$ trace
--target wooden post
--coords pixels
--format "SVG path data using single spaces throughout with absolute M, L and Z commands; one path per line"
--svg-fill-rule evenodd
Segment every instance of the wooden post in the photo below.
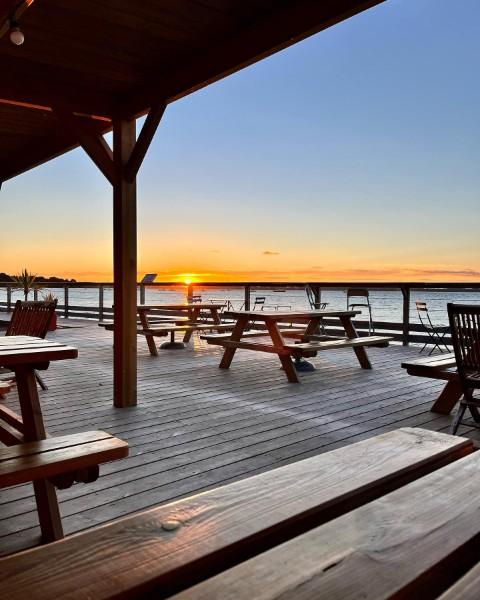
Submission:
M 245 311 L 249 311 L 250 309 L 250 287 L 249 285 L 245 285 L 244 294 L 244 307 Z
M 69 313 L 69 289 L 68 285 L 64 285 L 64 317 L 68 319 Z
M 113 204 L 114 288 L 114 406 L 119 407 L 133 406 L 137 404 L 137 338 L 136 334 L 137 306 L 136 281 L 137 275 L 136 189 L 136 178 L 129 182 L 125 179 L 125 168 L 135 145 L 136 137 L 135 121 L 116 119 L 113 122 L 113 157 L 116 176 L 113 186 Z
M 12 290 L 10 285 L 7 285 L 7 311 L 9 312 L 11 311 L 12 303 Z
M 102 321 L 104 317 L 104 287 L 103 285 L 99 285 L 99 321 Z
M 137 244 L 136 221 L 136 176 L 146 153 L 165 110 L 166 103 L 159 101 L 151 107 L 137 142 L 135 120 L 128 120 L 117 118 L 112 119 L 113 133 L 113 151 L 102 136 L 88 122 L 74 114 L 58 108 L 54 108 L 54 113 L 60 121 L 77 139 L 82 147 L 113 187 L 113 192 L 114 300 L 114 406 L 119 407 L 133 406 L 137 404 L 137 341 L 136 337 L 137 307 Z
M 316 284 L 312 286 L 314 297 L 315 309 L 320 309 L 321 301 L 321 289 L 319 285 Z
M 187 288 L 187 301 L 188 303 L 192 303 L 193 299 L 193 292 L 194 290 L 192 285 L 188 283 Z
M 145 299 L 146 295 L 145 294 L 145 284 L 140 283 L 140 304 L 145 304 Z
M 410 314 L 410 287 L 402 287 L 401 289 L 403 297 L 403 316 L 402 320 L 403 326 L 402 342 L 403 346 L 409 346 L 409 336 Z

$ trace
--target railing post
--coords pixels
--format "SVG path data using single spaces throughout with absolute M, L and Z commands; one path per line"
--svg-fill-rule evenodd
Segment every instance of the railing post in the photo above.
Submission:
M 193 301 L 193 286 L 190 284 L 188 284 L 187 287 L 187 302 L 190 303 Z
M 145 284 L 140 284 L 140 304 L 145 304 Z
M 99 287 L 99 320 L 102 321 L 104 316 L 104 286 L 100 284 Z
M 406 286 L 402 286 L 401 290 L 403 297 L 403 314 L 402 321 L 403 327 L 402 342 L 403 346 L 409 346 L 410 318 L 410 288 Z
M 315 285 L 311 288 L 313 289 L 314 299 L 315 308 L 320 310 L 321 302 L 321 289 L 319 285 Z
M 7 285 L 7 311 L 11 311 L 12 301 L 12 290 L 10 285 Z
M 36 287 L 34 287 L 33 291 L 34 301 L 38 301 L 38 288 Z
M 246 283 L 244 290 L 244 307 L 245 311 L 250 311 L 250 285 L 247 285 Z
M 64 317 L 68 319 L 69 313 L 69 290 L 68 285 L 64 285 Z

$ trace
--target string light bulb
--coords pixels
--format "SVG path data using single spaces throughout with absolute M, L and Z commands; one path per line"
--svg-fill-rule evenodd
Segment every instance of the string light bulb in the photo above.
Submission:
M 9 34 L 10 40 L 13 44 L 18 46 L 23 44 L 25 39 L 24 35 L 19 26 L 18 22 L 11 20 L 10 25 Z

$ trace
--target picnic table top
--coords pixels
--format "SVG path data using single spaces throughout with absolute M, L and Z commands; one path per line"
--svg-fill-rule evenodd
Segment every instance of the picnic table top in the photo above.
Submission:
M 194 303 L 167 304 L 143 304 L 137 305 L 137 310 L 154 310 L 158 309 L 169 310 L 176 310 L 203 309 L 220 309 L 225 306 L 226 303 L 203 303 L 198 302 Z
M 76 348 L 60 343 L 44 339 L 28 336 L 6 336 L 0 338 L 0 366 L 7 367 L 24 364 L 34 364 L 60 360 L 77 358 L 79 352 Z
M 250 321 L 267 321 L 265 320 L 276 321 L 309 320 L 313 318 L 332 317 L 352 317 L 361 313 L 360 311 L 342 310 L 316 310 L 294 311 L 270 311 L 261 310 L 257 311 L 228 311 L 224 313 L 224 317 L 237 319 L 247 316 Z

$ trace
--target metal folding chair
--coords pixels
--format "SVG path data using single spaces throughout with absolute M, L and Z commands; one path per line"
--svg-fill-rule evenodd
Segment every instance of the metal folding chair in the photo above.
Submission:
M 475 422 L 480 422 L 480 398 L 475 398 L 473 394 L 475 389 L 480 389 L 480 305 L 467 305 L 448 303 L 447 307 L 451 333 L 459 380 L 463 393 L 462 397 L 451 427 L 451 433 L 455 434 L 462 421 L 465 412 L 468 407 Z
M 374 328 L 372 316 L 372 312 L 369 297 L 369 293 L 367 289 L 356 288 L 352 288 L 347 290 L 347 309 L 350 310 L 362 309 L 363 314 L 363 309 L 367 308 L 368 318 L 368 324 L 369 336 L 374 332 Z
M 437 347 L 442 354 L 445 348 L 446 352 L 450 352 L 450 348 L 446 344 L 444 340 L 445 336 L 450 332 L 450 327 L 447 325 L 434 325 L 431 319 L 426 303 L 418 301 L 415 303 L 420 322 L 428 336 L 427 340 L 420 351 L 421 354 L 426 349 L 427 345 L 432 344 L 432 348 L 428 355 L 431 355 Z

